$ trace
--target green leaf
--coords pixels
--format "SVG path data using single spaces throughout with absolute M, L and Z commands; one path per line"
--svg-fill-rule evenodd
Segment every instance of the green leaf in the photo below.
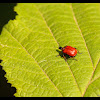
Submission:
M 10 20 L 8 24 L 4 26 L 0 38 L 0 46 L 1 50 L 0 55 L 1 59 L 3 60 L 1 64 L 6 72 L 5 78 L 6 77 L 9 83 L 13 85 L 17 90 L 14 95 L 17 97 L 39 96 L 40 97 L 44 96 L 50 97 L 55 96 L 53 97 L 61 96 L 65 97 L 94 96 L 100 96 L 100 39 L 100 4 L 98 3 L 88 4 L 90 3 L 77 3 L 79 4 L 73 3 L 74 4 L 66 3 L 49 3 L 43 4 L 35 3 L 37 4 L 29 3 L 19 3 L 15 8 L 15 10 L 18 14 L 15 20 Z M 66 63 L 63 57 L 57 56 L 59 55 L 58 46 L 65 46 L 69 45 L 78 49 L 83 54 L 77 54 L 76 58 L 78 61 L 68 59 Z

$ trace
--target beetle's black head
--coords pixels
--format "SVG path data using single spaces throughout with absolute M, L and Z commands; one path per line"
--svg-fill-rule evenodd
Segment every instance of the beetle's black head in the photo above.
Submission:
M 62 50 L 62 47 L 60 47 L 58 48 Z

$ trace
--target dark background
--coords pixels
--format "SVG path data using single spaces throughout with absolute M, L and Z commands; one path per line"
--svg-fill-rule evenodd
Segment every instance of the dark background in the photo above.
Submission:
M 5 24 L 7 24 L 9 20 L 14 19 L 17 14 L 16 13 L 15 11 L 14 13 L 14 6 L 18 5 L 15 3 L 0 3 L 0 34 L 1 36 L 2 29 Z M 2 66 L 0 66 L 0 97 L 14 97 L 14 93 L 16 93 L 16 88 L 15 87 L 11 87 L 11 84 L 9 83 L 7 83 L 7 79 L 3 76 L 7 73 L 2 69 Z M 0 64 L 2 61 L 2 59 L 0 59 Z

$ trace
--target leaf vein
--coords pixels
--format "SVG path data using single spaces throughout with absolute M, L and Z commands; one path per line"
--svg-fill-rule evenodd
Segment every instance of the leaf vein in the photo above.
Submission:
M 45 75 L 49 80 L 50 82 L 51 80 L 51 82 L 59 93 L 60 93 L 61 96 L 63 96 L 55 85 L 48 76 L 45 72 L 40 66 L 38 63 L 28 51 L 27 51 L 25 47 L 23 47 L 23 45 L 11 34 L 10 33 L 6 28 L 5 28 L 9 34 L 10 34 L 12 38 L 18 42 L 27 53 L 30 57 L 31 55 L 31 59 L 32 57 L 34 60 L 43 72 Z

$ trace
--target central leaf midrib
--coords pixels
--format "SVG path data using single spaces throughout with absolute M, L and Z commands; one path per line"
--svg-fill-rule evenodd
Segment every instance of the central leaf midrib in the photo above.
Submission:
M 52 30 L 50 29 L 44 17 L 43 16 L 43 15 L 39 9 L 35 6 L 36 8 L 39 12 L 45 23 L 53 37 L 56 42 L 59 48 L 59 45 L 53 34 Z M 81 94 L 82 95 L 81 91 L 78 85 L 73 73 L 70 67 L 67 62 L 66 60 L 66 64 L 67 64 L 69 69 L 71 72 L 75 82 L 77 87 L 79 90 Z

